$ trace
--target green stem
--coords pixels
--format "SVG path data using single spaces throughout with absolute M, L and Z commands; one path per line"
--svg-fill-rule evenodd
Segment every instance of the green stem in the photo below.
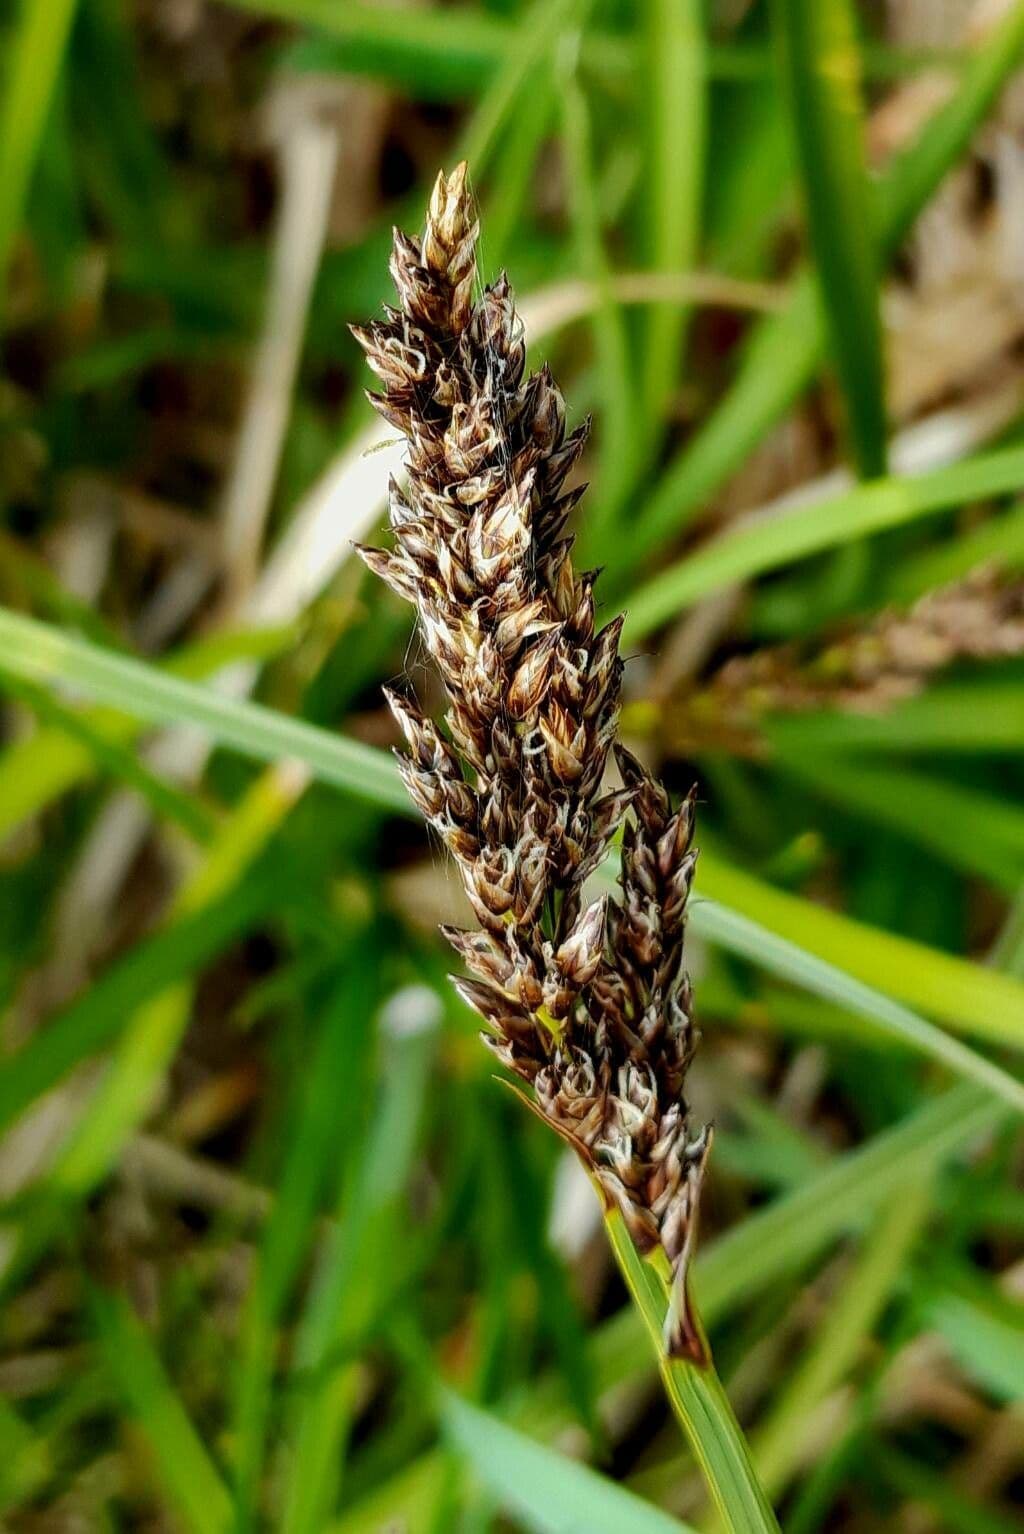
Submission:
M 638 1255 L 618 1209 L 605 1214 L 606 1230 L 622 1274 L 653 1343 L 667 1397 L 690 1443 L 725 1529 L 734 1534 L 778 1534 L 778 1523 L 754 1469 L 748 1447 L 711 1360 L 702 1365 L 666 1356 L 662 1338 L 668 1299 L 668 1276 L 659 1270 L 655 1261 L 645 1261 Z

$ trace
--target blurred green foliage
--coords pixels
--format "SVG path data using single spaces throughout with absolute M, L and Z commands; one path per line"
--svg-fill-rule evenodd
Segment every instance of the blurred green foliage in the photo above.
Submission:
M 963 45 L 910 46 L 902 12 L 845 0 L 466 0 L 458 5 L 281 0 L 11 0 L 0 12 L 0 661 L 6 731 L 0 758 L 0 986 L 5 1006 L 0 1115 L 0 1510 L 12 1530 L 153 1528 L 426 1533 L 590 1528 L 650 1534 L 702 1524 L 701 1486 L 658 1392 L 643 1332 L 557 1146 L 492 1076 L 432 930 L 456 899 L 452 875 L 411 821 L 388 758 L 380 682 L 421 668 L 399 606 L 356 571 L 347 542 L 374 529 L 393 454 L 370 452 L 364 379 L 345 327 L 385 302 L 390 224 L 416 225 L 436 169 L 467 153 L 481 205 L 485 277 L 508 269 L 568 398 L 596 420 L 580 543 L 629 617 L 628 716 L 676 791 L 700 780 L 703 860 L 691 926 L 704 1041 L 693 1089 L 719 1129 L 695 1286 L 721 1368 L 787 1532 L 920 1526 L 986 1533 L 1019 1523 L 1024 1344 L 1020 1104 L 1024 1006 L 1024 642 L 953 665 L 885 708 L 766 715 L 753 758 L 712 736 L 682 757 L 662 727 L 676 701 L 729 658 L 781 640 L 817 645 L 992 562 L 1012 591 L 1024 565 L 1019 331 L 1007 302 L 999 344 L 953 365 L 933 338 L 936 382 L 908 405 L 900 379 L 908 342 L 891 312 L 942 314 L 950 292 L 926 282 L 930 241 L 981 251 L 960 283 L 995 292 L 994 240 L 1020 227 L 1019 185 L 983 134 L 999 112 L 1001 154 L 1020 156 L 1024 125 L 1003 102 L 1024 57 L 1024 4 L 1008 3 Z M 262 399 L 253 375 L 277 388 L 282 433 L 251 529 L 263 565 L 252 590 L 224 565 L 223 515 L 244 422 Z M 338 157 L 323 239 L 284 209 L 307 185 L 312 123 Z M 280 348 L 285 313 L 300 337 L 294 370 Z M 316 274 L 305 304 L 296 241 Z

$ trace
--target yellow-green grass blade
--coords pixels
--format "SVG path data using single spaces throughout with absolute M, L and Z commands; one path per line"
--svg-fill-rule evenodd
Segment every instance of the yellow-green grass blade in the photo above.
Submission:
M 3 684 L 4 690 L 27 706 L 44 728 L 55 730 L 79 747 L 98 772 L 103 772 L 139 794 L 149 805 L 155 816 L 179 827 L 193 840 L 201 844 L 208 840 L 213 828 L 213 817 L 197 798 L 182 791 L 149 769 L 143 759 L 118 738 L 116 730 L 96 729 L 85 712 L 64 705 L 46 688 L 7 675 Z M 57 756 L 67 761 L 70 754 L 58 751 Z M 34 796 L 38 801 L 38 785 L 34 785 Z
M 842 389 L 853 456 L 862 478 L 884 475 L 886 464 L 886 416 L 874 214 L 865 165 L 860 64 L 856 16 L 850 0 L 775 0 L 775 18 L 784 95 L 793 127 L 816 274 L 835 366 Z
M 0 670 L 40 683 L 64 684 L 86 691 L 93 700 L 155 725 L 190 724 L 206 730 L 215 740 L 263 760 L 295 757 L 305 762 L 314 772 L 384 807 L 404 809 L 407 799 L 393 771 L 382 773 L 382 754 L 370 748 L 252 704 L 233 699 L 142 662 L 104 650 L 21 615 L 0 610 Z
M 724 941 L 726 926 L 732 927 L 730 947 L 797 983 L 797 968 L 806 960 L 817 958 L 827 968 L 809 970 L 802 984 L 854 1011 L 870 1011 L 879 1022 L 888 1006 L 896 1008 L 889 1019 L 890 1031 L 907 1038 L 921 1020 L 887 1000 L 891 996 L 946 1023 L 958 1031 L 999 1046 L 1020 1048 L 1024 1043 L 1024 988 L 1017 978 L 871 926 L 783 891 L 705 851 L 702 855 L 697 885 L 700 896 L 710 896 L 715 908 L 702 918 L 702 930 L 715 941 Z M 871 997 L 858 995 L 858 981 L 871 990 Z
M 726 587 L 871 534 L 906 525 L 927 516 L 968 502 L 1017 491 L 1024 482 L 1024 448 L 1012 446 L 914 477 L 894 477 L 859 486 L 830 499 L 796 507 L 770 519 L 738 525 L 641 586 L 629 598 L 624 640 L 635 643 L 682 609 Z
M 26 200 L 77 7 L 77 0 L 22 0 L 7 61 L 6 80 L 0 112 L 0 323 L 4 313 L 8 270 L 13 244 L 23 222 Z
M 665 1392 L 702 1470 L 707 1488 L 728 1534 L 777 1534 L 778 1526 L 772 1507 L 756 1474 L 747 1445 L 710 1358 L 704 1365 L 667 1357 L 662 1340 L 670 1296 L 664 1275 L 637 1254 L 619 1210 L 606 1212 L 605 1225 L 613 1251 L 656 1356 Z
M 141 1428 L 150 1449 L 159 1481 L 187 1528 L 197 1534 L 226 1534 L 232 1525 L 232 1504 L 220 1474 L 172 1385 L 144 1327 L 121 1296 L 94 1291 L 90 1307 L 101 1360 L 123 1402 Z
M 469 162 L 471 175 L 479 178 L 497 149 L 499 135 L 521 93 L 528 87 L 532 74 L 551 54 L 562 32 L 576 20 L 581 10 L 582 0 L 536 0 L 516 27 L 502 61 L 479 104 L 460 143 L 459 156 Z
M 813 284 L 806 273 L 797 280 L 788 309 L 759 323 L 728 392 L 698 434 L 672 459 L 634 527 L 624 558 L 634 562 L 686 525 L 741 463 L 810 382 L 823 353 L 825 331 Z M 928 120 L 915 142 L 888 167 L 876 186 L 875 224 L 881 261 L 891 256 L 945 175 L 956 163 L 1024 55 L 1024 5 L 1018 0 L 968 59 L 954 97 Z
M 885 1027 L 889 1032 L 946 1065 L 983 1083 L 1018 1107 L 1024 1099 L 1024 1088 L 1006 1072 L 884 994 L 881 990 L 992 1043 L 1019 1047 L 1024 1041 L 1024 987 L 1017 980 L 864 925 L 776 889 L 705 853 L 699 891 L 712 899 L 695 902 L 693 921 L 710 939 Z M 393 765 L 381 752 L 251 703 L 220 698 L 210 691 L 22 617 L 0 613 L 0 642 L 7 645 L 6 667 L 37 680 L 75 682 L 102 699 L 160 721 L 200 725 L 221 743 L 262 759 L 297 758 L 314 775 L 383 808 L 409 814 L 409 805 Z
M 77 739 L 74 731 L 45 725 L 7 747 L 0 755 L 0 838 L 9 834 L 66 792 L 95 776 L 103 768 L 103 750 L 122 751 L 142 733 L 143 720 L 139 716 L 106 707 L 75 711 L 82 727 Z M 271 660 L 293 641 L 293 630 L 279 628 L 228 634 L 192 644 L 160 666 L 171 674 L 197 680 L 239 660 Z M 4 676 L 25 675 L 5 666 L 0 656 L 0 689 Z

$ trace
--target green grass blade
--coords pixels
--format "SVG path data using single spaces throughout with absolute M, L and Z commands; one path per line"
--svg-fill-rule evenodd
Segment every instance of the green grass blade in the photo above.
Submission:
M 756 1211 L 696 1254 L 694 1288 L 703 1319 L 713 1327 L 782 1280 L 801 1271 L 839 1237 L 863 1228 L 878 1206 L 913 1179 L 924 1177 L 976 1140 L 991 1133 L 1008 1116 L 1005 1106 L 972 1084 L 962 1083 L 939 1095 L 900 1122 L 806 1178 L 799 1187 Z M 601 1389 L 640 1381 L 650 1370 L 641 1316 L 631 1304 L 599 1328 L 591 1342 L 593 1371 Z M 423 1486 L 436 1474 L 436 1459 L 425 1455 L 403 1472 L 405 1496 L 391 1483 L 335 1525 L 334 1534 L 373 1534 L 400 1503 L 412 1522 Z M 532 1394 L 522 1406 L 521 1422 L 529 1431 L 552 1436 L 568 1419 L 562 1407 L 552 1408 L 543 1390 Z
M 856 1363 L 880 1315 L 905 1272 L 906 1263 L 932 1208 L 930 1177 L 902 1185 L 868 1233 L 856 1261 L 802 1358 L 788 1371 L 782 1393 L 752 1441 L 755 1462 L 766 1487 L 778 1497 L 800 1461 L 801 1450 L 819 1403 L 840 1383 Z
M 825 331 L 812 282 L 806 274 L 799 279 L 787 311 L 759 323 L 735 380 L 706 425 L 671 461 L 633 530 L 625 556 L 634 562 L 687 524 L 809 384 L 824 351 Z M 889 166 L 876 187 L 876 228 L 882 257 L 892 254 L 993 105 L 1024 54 L 1024 5 L 1015 4 L 968 60 L 955 96 L 926 123 L 915 143 Z
M 940 1094 L 890 1129 L 884 1130 L 856 1150 L 835 1159 L 798 1188 L 754 1213 L 697 1256 L 694 1273 L 695 1290 L 703 1317 L 711 1327 L 786 1275 L 796 1273 L 840 1235 L 859 1228 L 878 1206 L 914 1178 L 923 1177 L 976 1138 L 989 1132 L 1006 1117 L 1006 1108 L 972 1084 L 962 1083 Z
M 471 174 L 478 179 L 497 147 L 498 135 L 521 92 L 526 88 L 533 73 L 553 51 L 562 32 L 576 20 L 581 8 L 581 0 L 535 0 L 515 30 L 502 62 L 479 105 L 461 142 L 459 156 L 469 162 Z
M 655 1351 L 665 1391 L 704 1475 L 705 1482 L 728 1534 L 778 1534 L 778 1523 L 754 1469 L 747 1446 L 723 1388 L 710 1361 L 703 1367 L 688 1361 L 667 1358 L 662 1341 L 668 1300 L 666 1285 L 651 1263 L 639 1258 L 619 1211 L 614 1210 L 605 1215 L 605 1226 L 622 1273 Z
M 863 478 L 883 475 L 886 467 L 886 428 L 881 326 L 874 217 L 865 167 L 859 54 L 855 13 L 849 0 L 776 0 L 775 11 L 783 84 L 794 131 L 814 259 L 832 350 L 844 397 L 854 459 Z
M 655 273 L 694 270 L 698 259 L 705 170 L 707 126 L 706 48 L 701 0 L 651 0 L 643 9 L 641 37 L 644 90 L 647 96 L 647 193 L 643 210 L 647 266 Z M 677 385 L 688 312 L 682 305 L 653 304 L 642 319 L 639 421 L 643 429 L 659 437 Z
M 38 1211 L 22 1222 L 4 1254 L 0 1285 L 7 1290 L 40 1258 L 60 1230 L 66 1212 L 89 1196 L 109 1173 L 127 1140 L 149 1113 L 191 1016 L 193 988 L 182 980 L 156 995 L 133 1014 L 121 1033 L 107 1069 L 82 1116 L 76 1122 L 45 1177 L 37 1199 Z M 199 866 L 181 890 L 172 917 L 201 911 L 238 883 L 294 803 L 302 784 L 272 769 L 255 782 L 221 828 Z
M 401 1249 L 401 1198 L 412 1169 L 435 1042 L 429 1019 L 400 1038 L 392 1039 L 375 1118 L 351 1185 L 344 1189 L 334 1236 L 321 1262 L 299 1329 L 294 1351 L 295 1409 L 284 1428 L 288 1451 L 288 1476 L 281 1528 L 284 1534 L 318 1534 L 337 1495 L 346 1442 L 357 1397 L 358 1372 L 349 1355 L 375 1320 L 392 1302 L 395 1282 L 401 1278 L 401 1264 L 394 1254 Z
M 599 297 L 591 318 L 601 399 L 598 484 L 600 494 L 592 509 L 591 532 L 596 540 L 613 520 L 634 478 L 637 460 L 637 443 L 634 419 L 636 398 L 624 318 L 611 286 L 610 271 L 602 240 L 599 199 L 595 176 L 590 109 L 573 57 L 562 67 L 560 80 L 564 139 L 570 191 L 570 205 L 580 274 L 594 286 Z
M 126 1407 L 139 1422 L 151 1449 L 160 1482 L 181 1515 L 186 1527 L 198 1534 L 226 1534 L 232 1523 L 232 1507 L 225 1485 L 171 1383 L 145 1331 L 122 1297 L 96 1292 L 92 1297 L 91 1308 L 101 1359 Z
M 842 757 L 828 751 L 776 752 L 772 761 L 784 776 L 798 781 L 826 801 L 851 810 L 864 821 L 889 827 L 902 837 L 914 841 L 960 871 L 983 876 L 1012 895 L 1024 884 L 1024 811 L 991 795 L 896 765 Z
M 102 768 L 104 748 L 118 753 L 139 736 L 143 727 L 141 718 L 108 709 L 93 709 L 77 714 L 84 726 L 80 738 L 74 738 L 76 731 L 43 726 L 30 736 L 12 743 L 0 756 L 0 839 L 51 804 L 56 798 L 94 776 Z M 159 668 L 188 679 L 199 679 L 236 660 L 270 660 L 292 641 L 293 630 L 269 629 L 256 632 L 229 634 L 191 644 Z M 84 737 L 95 737 L 101 749 L 97 752 L 94 741 Z M 0 687 L 5 672 L 0 662 Z M 8 667 L 7 676 L 16 674 Z
M 278 904 L 281 888 L 268 879 L 247 879 L 223 897 L 134 945 L 74 1003 L 36 1029 L 19 1049 L 7 1057 L 0 1078 L 0 1134 L 4 1131 L 38 1098 L 58 1084 L 74 1067 L 112 1043 L 129 1022 L 132 1015 L 159 991 L 174 985 L 201 966 Z
M 286 1160 L 248 1297 L 241 1328 L 241 1359 L 236 1391 L 234 1442 L 235 1489 L 241 1527 L 255 1526 L 267 1425 L 272 1405 L 279 1323 L 315 1231 L 317 1199 L 338 1156 L 338 1125 L 358 1114 L 357 1086 L 364 1078 L 363 1059 L 370 1038 L 371 999 L 355 970 L 357 957 L 350 955 L 350 966 L 325 1009 L 319 1038 L 311 1054 L 307 1081 L 293 1123 L 286 1128 Z
M 231 699 L 136 660 L 111 653 L 23 616 L 0 610 L 0 645 L 4 669 L 35 682 L 62 683 L 86 690 L 95 701 L 130 712 L 135 718 L 162 725 L 190 723 L 209 732 L 214 739 L 261 760 L 272 761 L 291 756 L 301 759 L 318 775 L 385 808 L 406 809 L 406 797 L 398 778 L 390 772 L 382 776 L 380 752 L 255 705 Z
M 568 1529 L 586 1529 L 589 1534 L 683 1534 L 691 1527 L 643 1501 L 632 1493 L 584 1465 L 541 1444 L 492 1415 L 445 1390 L 440 1393 L 440 1412 L 445 1433 L 455 1448 L 469 1461 L 482 1483 L 487 1486 L 523 1527 L 538 1534 L 564 1534 Z
M 814 715 L 771 718 L 764 723 L 764 737 L 774 748 L 789 757 L 808 750 L 905 752 L 945 752 L 950 754 L 1017 755 L 1024 746 L 1024 685 L 1019 681 L 993 680 L 964 683 L 945 683 L 904 702 L 883 715 L 829 712 Z
M 203 844 L 208 841 L 213 828 L 213 817 L 197 799 L 177 788 L 150 770 L 142 759 L 117 739 L 117 732 L 94 728 L 86 713 L 66 706 L 43 688 L 8 676 L 4 683 L 5 689 L 32 710 L 38 720 L 60 732 L 92 758 L 95 767 L 136 792 L 147 802 L 156 817 L 178 826 L 193 840 Z
M 14 41 L 7 62 L 7 76 L 0 113 L 0 322 L 4 311 L 8 268 L 14 242 L 23 222 L 26 200 L 77 6 L 77 0 L 22 0 Z
M 959 1287 L 953 1286 L 935 1295 L 925 1307 L 926 1322 L 937 1330 L 967 1375 L 976 1380 L 1000 1400 L 1010 1403 L 1024 1401 L 1024 1306 L 979 1283 Z
M 828 500 L 800 506 L 766 520 L 739 525 L 643 585 L 629 597 L 624 640 L 636 642 L 686 606 L 725 587 L 867 535 L 906 525 L 925 516 L 972 501 L 1015 491 L 1024 483 L 1024 450 L 1014 446 L 910 478 L 891 478 L 860 486 Z

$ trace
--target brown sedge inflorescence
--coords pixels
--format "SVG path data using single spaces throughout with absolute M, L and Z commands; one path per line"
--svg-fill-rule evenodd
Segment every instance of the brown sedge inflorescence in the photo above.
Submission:
M 393 550 L 359 549 L 368 566 L 417 609 L 420 633 L 448 696 L 444 732 L 407 697 L 389 690 L 388 701 L 409 746 L 398 762 L 409 793 L 458 865 L 478 927 L 442 930 L 472 976 L 454 983 L 487 1024 L 485 1041 L 529 1091 L 528 1103 L 578 1152 L 609 1204 L 620 1209 L 635 1244 L 644 1254 L 663 1249 L 676 1280 L 665 1340 L 670 1354 L 703 1360 L 703 1343 L 686 1299 L 686 1278 L 711 1130 L 692 1130 L 682 1089 L 697 1039 L 683 954 L 686 903 L 695 869 L 693 793 L 674 811 L 665 791 L 616 739 L 622 670 L 618 649 L 622 618 L 596 627 L 593 572 L 575 573 L 566 521 L 583 491 L 565 485 L 585 446 L 589 421 L 566 433 L 564 402 L 546 367 L 525 378 L 525 343 L 505 276 L 476 295 L 478 222 L 463 165 L 437 180 L 420 242 L 396 230 L 390 267 L 400 303 L 380 320 L 352 329 L 382 387 L 371 403 L 408 440 L 406 484 L 389 487 Z M 618 893 L 589 899 L 585 889 L 623 827 Z M 604 790 L 605 769 L 613 752 L 623 786 Z

